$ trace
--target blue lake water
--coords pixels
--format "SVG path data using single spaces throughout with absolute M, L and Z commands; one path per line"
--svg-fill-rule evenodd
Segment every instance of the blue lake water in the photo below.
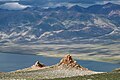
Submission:
M 0 72 L 5 72 L 12 71 L 25 68 L 32 66 L 37 60 L 44 64 L 49 66 L 52 65 L 56 64 L 57 63 L 62 59 L 60 58 L 54 58 L 41 56 L 33 55 L 26 55 L 12 54 L 4 53 L 0 53 Z M 82 65 L 82 66 L 87 68 L 91 70 L 104 72 L 108 72 L 111 71 L 116 68 L 120 68 L 120 64 L 115 64 L 102 62 L 92 61 L 76 60 L 78 64 Z

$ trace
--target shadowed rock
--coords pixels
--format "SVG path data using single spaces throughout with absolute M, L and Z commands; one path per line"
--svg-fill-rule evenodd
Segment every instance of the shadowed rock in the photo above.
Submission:
M 41 68 L 46 66 L 45 65 L 40 63 L 39 61 L 35 61 L 37 62 L 30 68 L 39 68 L 37 69 Z
M 16 72 L 23 71 L 28 71 L 37 70 L 41 69 L 45 67 L 46 66 L 38 61 L 36 61 L 35 64 L 30 67 L 18 70 L 14 71 Z
M 116 68 L 118 69 L 113 70 L 113 72 L 120 72 L 120 68 Z

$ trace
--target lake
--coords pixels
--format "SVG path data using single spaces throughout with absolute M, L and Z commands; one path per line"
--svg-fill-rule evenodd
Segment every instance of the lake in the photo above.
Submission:
M 26 68 L 32 66 L 37 60 L 44 64 L 49 66 L 52 65 L 56 64 L 57 63 L 62 59 L 60 58 L 55 58 L 42 56 L 32 55 L 26 55 L 14 54 L 4 53 L 0 53 L 0 72 L 7 72 L 16 70 Z M 120 66 L 120 64 L 115 64 L 103 62 L 91 61 L 80 60 L 76 60 L 78 64 L 82 65 L 82 66 L 87 68 L 91 70 L 104 72 L 108 72 L 114 70 L 112 69 L 119 68 Z

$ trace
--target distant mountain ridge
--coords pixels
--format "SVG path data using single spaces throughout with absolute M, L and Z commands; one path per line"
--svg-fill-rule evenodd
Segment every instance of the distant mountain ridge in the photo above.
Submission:
M 86 39 L 90 39 L 94 38 L 99 39 L 109 39 L 113 40 L 115 39 L 119 40 L 120 38 L 120 33 L 119 35 L 120 29 L 120 5 L 111 3 L 108 3 L 104 5 L 94 5 L 87 8 L 81 7 L 77 5 L 73 6 L 69 8 L 64 6 L 61 6 L 53 8 L 45 8 L 45 9 L 38 6 L 39 7 L 30 7 L 23 10 L 2 10 L 0 14 L 0 41 L 3 42 L 13 42 L 18 43 L 23 42 L 42 41 L 66 40 L 70 40 L 74 41 L 75 40 Z

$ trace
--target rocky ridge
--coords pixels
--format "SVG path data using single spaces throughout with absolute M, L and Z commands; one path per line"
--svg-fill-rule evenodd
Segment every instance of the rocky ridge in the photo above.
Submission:
M 62 59 L 61 60 L 59 64 L 58 63 L 58 67 L 63 68 L 71 69 L 72 68 L 82 70 L 88 70 L 88 69 L 81 66 L 82 65 L 77 64 L 77 62 L 73 60 L 72 56 L 68 54 L 69 55 L 67 55 Z
M 18 70 L 12 72 L 16 72 L 27 71 L 39 70 L 40 69 L 46 68 L 46 66 L 38 61 L 36 61 L 35 64 L 30 67 Z
M 62 69 L 60 70 L 64 69 L 68 70 L 72 69 L 79 70 L 83 71 L 81 70 L 86 71 L 91 71 L 89 70 L 86 68 L 85 68 L 78 64 L 77 63 L 72 57 L 69 53 L 68 55 L 65 55 L 58 64 L 50 66 L 46 66 L 38 61 L 35 62 L 35 64 L 28 68 L 27 68 L 20 70 L 16 70 L 19 71 L 29 71 L 43 69 L 47 69 L 52 67 L 54 69 Z
M 62 59 L 61 59 L 60 63 L 57 64 L 52 66 L 46 66 L 43 64 L 42 64 L 38 61 L 32 66 L 31 67 L 20 70 L 15 71 L 6 73 L 0 74 L 0 79 L 12 79 L 14 75 L 15 80 L 16 79 L 22 79 L 20 78 L 29 79 L 27 80 L 32 79 L 36 80 L 43 79 L 47 79 L 62 78 L 66 77 L 81 76 L 95 74 L 101 73 L 102 72 L 97 72 L 89 70 L 88 69 L 83 67 L 80 65 L 76 63 L 77 62 L 73 60 L 71 55 L 67 55 Z

